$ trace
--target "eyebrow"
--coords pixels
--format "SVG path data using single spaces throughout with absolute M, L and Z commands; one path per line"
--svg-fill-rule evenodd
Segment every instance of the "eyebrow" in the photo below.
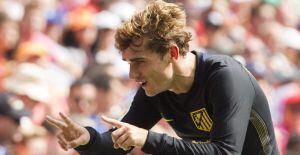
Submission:
M 136 58 L 129 59 L 129 62 L 134 62 L 146 59 L 142 57 L 138 57 Z M 123 59 L 121 60 L 125 61 L 127 60 Z
M 142 50 L 144 49 L 140 46 L 136 46 L 131 44 L 128 48 L 135 52 L 137 52 L 141 50 Z

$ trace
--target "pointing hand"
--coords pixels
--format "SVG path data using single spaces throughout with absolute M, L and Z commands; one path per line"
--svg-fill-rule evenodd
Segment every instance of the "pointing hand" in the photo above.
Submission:
M 90 135 L 86 128 L 83 127 L 79 125 L 73 121 L 68 117 L 62 113 L 59 113 L 61 120 L 59 119 L 53 118 L 49 116 L 47 116 L 46 120 L 52 125 L 59 129 L 60 129 L 60 131 L 58 135 L 57 134 L 58 142 L 63 149 L 67 151 L 69 149 L 77 147 L 81 145 L 84 145 L 88 143 L 90 139 Z
M 145 143 L 147 138 L 148 132 L 148 130 L 142 129 L 127 123 L 121 122 L 120 121 L 105 117 L 106 116 L 102 116 L 103 121 L 116 127 L 117 128 L 114 132 L 113 130 L 112 134 L 111 134 L 114 145 L 114 148 L 119 149 L 117 148 L 121 148 L 124 150 L 129 150 L 132 146 L 141 148 Z

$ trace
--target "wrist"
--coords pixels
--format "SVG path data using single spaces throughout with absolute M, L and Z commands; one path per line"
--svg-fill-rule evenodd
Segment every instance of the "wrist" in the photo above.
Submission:
M 84 133 L 85 137 L 83 143 L 80 145 L 87 145 L 90 141 L 90 134 L 87 128 L 84 128 Z
M 148 135 L 149 131 L 148 130 L 142 129 L 142 137 L 141 135 L 142 139 L 141 137 L 141 142 L 139 147 L 141 148 L 145 145 Z

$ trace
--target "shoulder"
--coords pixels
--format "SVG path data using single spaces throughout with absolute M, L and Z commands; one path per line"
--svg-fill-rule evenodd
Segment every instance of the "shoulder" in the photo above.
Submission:
M 219 54 L 208 53 L 208 52 L 202 49 L 203 50 L 193 51 L 191 52 L 193 53 L 197 56 L 199 64 L 202 65 L 210 66 L 221 67 L 232 67 L 238 65 L 240 63 L 233 58 L 231 56 Z
M 225 55 L 207 55 L 205 60 L 205 64 L 208 65 L 218 67 L 236 67 L 241 65 L 236 61 L 236 60 L 229 56 Z

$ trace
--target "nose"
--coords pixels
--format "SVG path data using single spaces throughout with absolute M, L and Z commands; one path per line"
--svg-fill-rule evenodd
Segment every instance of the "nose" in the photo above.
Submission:
M 134 66 L 133 68 L 133 65 L 130 65 L 129 74 L 129 78 L 132 79 L 136 79 L 138 76 L 137 70 Z

